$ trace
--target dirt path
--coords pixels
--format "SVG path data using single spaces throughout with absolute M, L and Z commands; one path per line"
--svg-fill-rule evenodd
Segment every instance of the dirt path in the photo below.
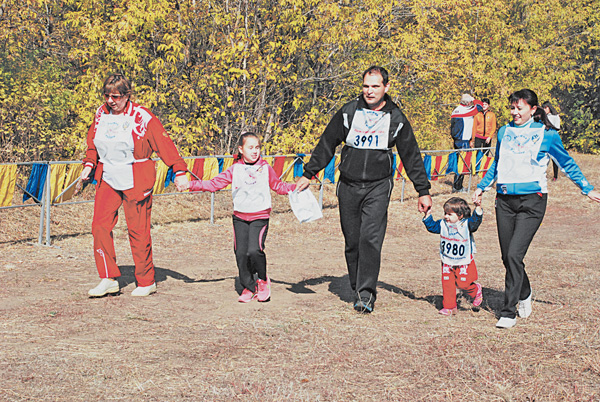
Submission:
M 476 235 L 478 250 L 476 259 L 484 292 L 484 308 L 475 313 L 466 299 L 460 298 L 460 314 L 449 318 L 440 316 L 441 291 L 437 237 L 425 231 L 413 199 L 403 203 L 392 201 L 375 312 L 367 317 L 353 312 L 336 207 L 326 209 L 322 221 L 300 225 L 289 211 L 273 215 L 266 249 L 273 294 L 269 303 L 238 304 L 230 218 L 221 218 L 212 226 L 205 220 L 154 224 L 153 233 L 158 292 L 147 298 L 132 298 L 130 293 L 133 288 L 132 262 L 123 225 L 114 232 L 124 291 L 118 296 L 90 299 L 86 292 L 98 282 L 91 254 L 92 236 L 87 232 L 55 238 L 53 247 L 39 247 L 28 242 L 0 243 L 0 399 L 10 401 L 54 401 L 93 400 L 159 401 L 199 400 L 214 401 L 413 401 L 531 401 L 568 400 L 595 401 L 600 399 L 600 303 L 598 259 L 600 206 L 587 202 L 564 176 L 550 184 L 550 200 L 546 218 L 525 259 L 535 293 L 534 314 L 507 332 L 495 329 L 495 312 L 501 307 L 504 275 L 497 242 L 492 196 L 484 199 L 484 222 Z M 598 157 L 578 157 L 591 182 L 600 183 Z M 446 183 L 435 183 L 434 216 L 440 217 Z M 157 200 L 155 217 L 174 209 L 172 201 Z

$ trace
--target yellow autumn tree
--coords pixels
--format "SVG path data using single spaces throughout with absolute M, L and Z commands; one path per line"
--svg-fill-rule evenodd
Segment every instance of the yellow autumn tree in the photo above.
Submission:
M 100 3 L 90 0 L 27 1 L 5 0 L 0 7 L 0 161 L 81 158 L 94 110 L 102 103 L 101 86 L 106 75 L 120 70 L 134 83 L 134 99 L 155 112 L 183 153 L 189 154 L 219 154 L 233 152 L 239 132 L 250 129 L 263 136 L 266 153 L 310 152 L 335 110 L 360 93 L 361 72 L 374 63 L 386 67 L 391 74 L 391 95 L 409 117 L 422 147 L 432 149 L 449 147 L 449 116 L 463 92 L 489 98 L 502 123 L 507 120 L 506 95 L 526 86 L 558 104 L 566 118 L 564 134 L 568 144 L 590 152 L 598 149 L 600 116 L 597 95 L 598 3 L 591 0 L 503 1 L 391 0 L 383 3 L 372 0 L 242 0 L 212 1 L 122 0 Z

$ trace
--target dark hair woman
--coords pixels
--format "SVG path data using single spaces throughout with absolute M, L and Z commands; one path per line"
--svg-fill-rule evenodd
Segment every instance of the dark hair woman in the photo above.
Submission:
M 500 312 L 496 326 L 500 328 L 512 328 L 516 323 L 516 314 L 525 319 L 532 313 L 532 295 L 529 279 L 525 271 L 524 258 L 527 250 L 544 217 L 547 201 L 547 189 L 546 170 L 551 157 L 557 160 L 574 183 L 579 186 L 583 194 L 600 203 L 600 192 L 594 190 L 572 158 L 565 149 L 558 133 L 549 121 L 545 112 L 538 104 L 537 94 L 529 89 L 524 89 L 509 95 L 509 100 L 513 121 L 499 129 L 495 160 L 473 194 L 473 201 L 478 203 L 483 192 L 496 181 L 497 196 L 496 201 L 496 219 L 503 263 L 506 269 L 504 306 Z

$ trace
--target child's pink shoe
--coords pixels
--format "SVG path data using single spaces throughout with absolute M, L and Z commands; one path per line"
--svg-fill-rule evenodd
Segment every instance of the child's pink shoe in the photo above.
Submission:
M 456 314 L 457 312 L 457 308 L 450 309 L 444 308 L 440 310 L 439 309 L 439 314 L 447 316 L 451 316 L 452 314 Z
M 475 284 L 477 287 L 477 292 L 475 297 L 473 301 L 473 306 L 475 307 L 479 307 L 482 303 L 483 300 L 482 287 L 480 284 L 476 283 Z
M 268 276 L 266 281 L 259 279 L 257 281 L 257 298 L 259 302 L 265 302 L 269 300 L 270 298 L 271 293 L 270 286 L 270 278 L 269 280 Z
M 242 292 L 238 299 L 239 302 L 243 303 L 247 303 L 255 299 L 257 295 L 257 294 L 253 292 L 246 288 L 242 291 Z

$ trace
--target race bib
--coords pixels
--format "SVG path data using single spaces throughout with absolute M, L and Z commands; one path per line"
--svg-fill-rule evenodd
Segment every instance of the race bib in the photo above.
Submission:
M 462 265 L 467 265 L 470 263 L 472 254 L 476 252 L 474 245 L 472 246 L 467 220 L 457 222 L 456 224 L 449 224 L 444 221 L 441 222 L 440 251 L 440 254 L 442 262 L 451 266 Z
M 389 139 L 389 133 L 391 118 L 391 114 L 389 113 L 367 109 L 358 109 L 355 114 L 345 142 L 349 146 L 362 149 L 372 149 L 385 150 L 389 149 L 388 145 Z
M 134 155 L 133 157 L 134 143 L 132 132 L 134 125 L 134 116 L 121 115 L 103 114 L 100 118 L 97 125 L 94 141 L 100 160 L 104 165 L 103 170 L 103 179 L 116 190 L 125 190 L 133 188 L 133 171 Z
M 232 182 L 232 193 L 234 208 L 235 211 L 249 213 L 262 211 L 271 208 L 271 199 L 269 183 L 268 169 L 268 165 L 252 165 L 236 164 L 234 166 Z
M 507 127 L 504 135 L 501 141 L 499 158 L 498 163 L 498 183 L 520 183 L 537 182 L 545 173 L 547 166 L 547 158 L 538 161 L 537 158 L 543 140 L 544 132 L 544 127 L 533 128 L 529 126 L 520 128 L 512 127 Z

